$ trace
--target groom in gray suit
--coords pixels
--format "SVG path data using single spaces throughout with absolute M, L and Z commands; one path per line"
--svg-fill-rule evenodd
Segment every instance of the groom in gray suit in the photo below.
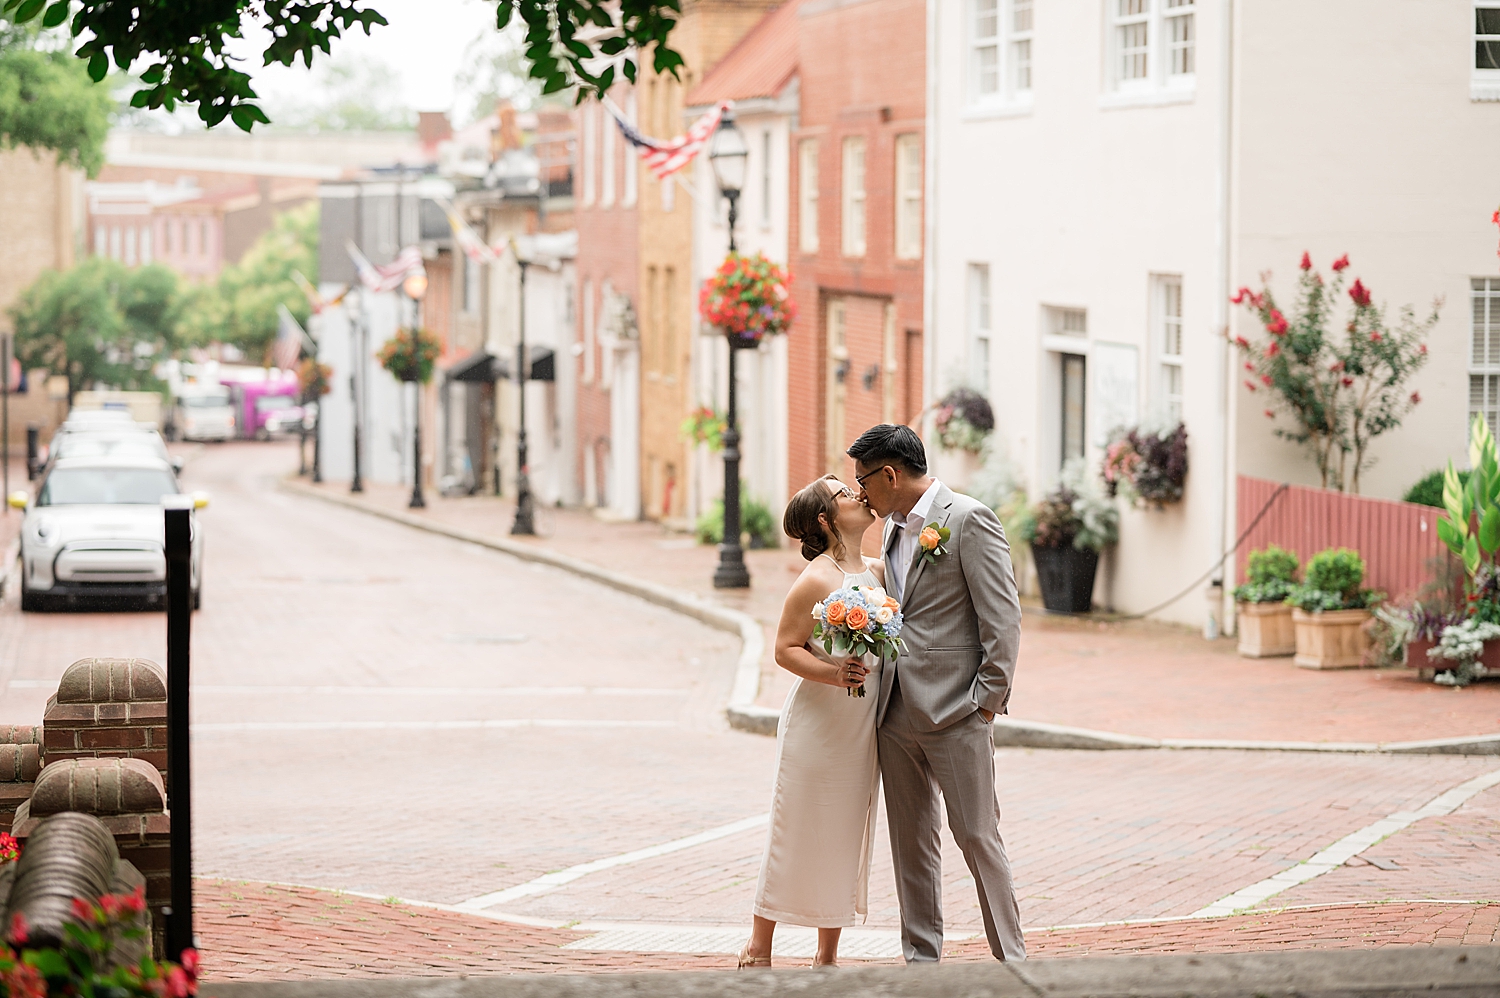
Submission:
M 996 715 L 1006 713 L 1019 644 L 1020 611 L 1008 545 L 995 512 L 973 499 L 953 492 L 929 475 L 921 438 L 908 426 L 880 424 L 864 432 L 848 449 L 864 499 L 875 513 L 886 518 L 883 540 L 887 591 L 903 605 L 905 651 L 883 673 L 876 715 L 879 753 L 901 913 L 903 954 L 908 963 L 941 959 L 943 936 L 938 791 L 946 804 L 949 826 L 974 878 L 991 953 L 1002 961 L 1024 960 L 1025 949 L 1009 864 L 1000 835 L 991 723 Z M 948 539 L 933 548 L 920 537 L 926 525 L 949 530 Z

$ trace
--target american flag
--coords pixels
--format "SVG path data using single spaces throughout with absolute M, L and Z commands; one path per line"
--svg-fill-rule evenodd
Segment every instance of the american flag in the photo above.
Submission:
M 400 287 L 405 278 L 410 274 L 424 271 L 420 248 L 413 246 L 404 247 L 391 263 L 376 267 L 364 256 L 352 240 L 346 240 L 346 249 L 354 265 L 360 283 L 372 292 L 387 292 Z
M 606 98 L 602 104 L 617 124 L 625 140 L 635 147 L 643 161 L 658 179 L 663 179 L 675 173 L 690 162 L 708 141 L 723 115 L 732 104 L 728 101 L 721 102 L 694 122 L 686 133 L 669 140 L 660 140 L 645 136 L 629 123 L 613 102 Z
M 272 356 L 277 368 L 284 370 L 289 370 L 296 366 L 304 342 L 312 342 L 290 311 L 283 304 L 278 307 L 278 335 L 272 347 Z
M 451 203 L 440 199 L 438 203 L 444 212 L 457 243 L 468 258 L 479 263 L 491 263 L 497 261 L 503 254 L 503 248 L 499 251 L 485 243 L 478 234 L 473 231 L 463 219 Z

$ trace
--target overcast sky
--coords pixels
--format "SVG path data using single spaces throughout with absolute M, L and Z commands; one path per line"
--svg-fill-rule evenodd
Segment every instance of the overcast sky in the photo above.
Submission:
M 389 22 L 388 26 L 374 28 L 368 37 L 357 26 L 332 45 L 333 54 L 354 53 L 380 60 L 400 72 L 402 103 L 416 110 L 451 110 L 455 94 L 454 80 L 466 48 L 477 36 L 494 33 L 495 0 L 375 0 L 372 4 Z M 249 68 L 257 89 L 264 97 L 290 95 L 307 84 L 310 71 L 299 61 L 292 69 L 278 65 L 261 68 L 257 56 Z

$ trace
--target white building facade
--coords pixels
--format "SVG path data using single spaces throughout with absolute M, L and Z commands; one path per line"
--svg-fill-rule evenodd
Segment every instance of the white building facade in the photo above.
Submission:
M 1390 499 L 1449 458 L 1463 462 L 1468 412 L 1500 409 L 1500 349 L 1475 351 L 1474 302 L 1500 273 L 1489 216 L 1498 195 L 1488 175 L 1500 138 L 1500 3 L 1330 0 L 1316 5 L 1280 0 L 1084 0 L 1046 5 L 1027 0 L 930 0 L 927 254 L 928 398 L 939 398 L 961 378 L 975 383 L 994 404 L 998 435 L 1034 500 L 1050 489 L 1069 456 L 1098 468 L 1110 433 L 1120 427 L 1182 420 L 1188 429 L 1190 467 L 1184 500 L 1163 510 L 1122 510 L 1121 541 L 1101 573 L 1095 602 L 1126 612 L 1146 611 L 1184 589 L 1234 543 L 1236 475 L 1318 485 L 1317 468 L 1304 450 L 1273 435 L 1263 399 L 1240 386 L 1240 361 L 1223 334 L 1257 336 L 1254 317 L 1228 303 L 1235 289 L 1270 271 L 1272 289 L 1288 300 L 1304 249 L 1323 270 L 1344 252 L 1378 301 L 1425 310 L 1435 294 L 1446 299 L 1427 365 L 1411 384 L 1425 399 L 1401 429 L 1378 439 L 1362 492 Z M 1163 618 L 1199 625 L 1206 613 L 1202 588 L 1194 588 L 1159 612 Z M 1495 27 L 1495 59 L 1487 56 L 1485 25 Z

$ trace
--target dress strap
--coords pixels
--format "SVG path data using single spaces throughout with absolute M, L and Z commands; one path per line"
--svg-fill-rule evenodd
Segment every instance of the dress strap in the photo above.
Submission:
M 826 558 L 836 566 L 842 572 L 843 570 L 835 558 L 825 551 L 819 554 L 818 557 L 822 558 Z

